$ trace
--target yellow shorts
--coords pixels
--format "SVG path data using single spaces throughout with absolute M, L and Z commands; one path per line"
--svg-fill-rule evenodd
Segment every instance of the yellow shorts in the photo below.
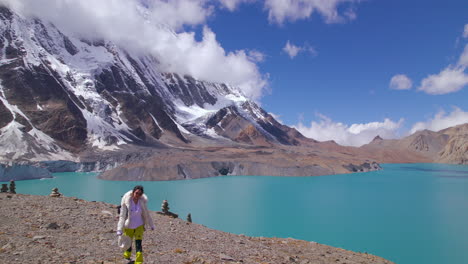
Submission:
M 124 235 L 125 235 L 133 239 L 133 238 L 136 240 L 142 240 L 143 238 L 144 229 L 144 225 L 142 225 L 136 228 L 137 229 L 132 229 L 124 228 Z

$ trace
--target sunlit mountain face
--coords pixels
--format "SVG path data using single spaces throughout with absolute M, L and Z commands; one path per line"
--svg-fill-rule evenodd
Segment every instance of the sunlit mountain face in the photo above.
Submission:
M 104 40 L 90 40 L 65 33 L 53 24 L 36 18 L 24 17 L 5 7 L 0 7 L 0 81 L 0 125 L 1 129 L 0 142 L 2 146 L 1 155 L 6 160 L 32 160 L 79 159 L 79 153 L 86 151 L 116 151 L 129 145 L 162 147 L 211 144 L 276 144 L 295 145 L 300 144 L 291 133 L 292 129 L 279 123 L 236 87 L 225 83 L 218 83 L 199 80 L 187 75 L 161 71 L 159 60 L 150 54 L 143 54 Z

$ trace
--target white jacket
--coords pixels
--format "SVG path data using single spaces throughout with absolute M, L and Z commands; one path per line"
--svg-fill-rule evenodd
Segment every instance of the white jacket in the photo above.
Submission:
M 130 204 L 132 197 L 132 191 L 128 191 L 122 198 L 121 203 L 121 208 L 118 225 L 117 227 L 117 231 L 123 231 L 124 226 L 127 229 L 130 224 L 131 219 L 128 215 L 128 208 L 130 208 Z M 154 224 L 152 219 L 147 208 L 147 203 L 148 199 L 146 195 L 144 194 L 140 197 L 139 201 L 142 211 L 142 216 L 144 224 L 145 227 L 149 227 L 153 229 L 154 229 Z

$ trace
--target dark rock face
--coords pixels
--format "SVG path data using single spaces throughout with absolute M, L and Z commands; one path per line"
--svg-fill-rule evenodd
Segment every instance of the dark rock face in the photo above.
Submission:
M 5 20 L 11 20 L 13 15 L 11 11 L 6 7 L 4 6 L 0 6 L 0 19 Z
M 206 125 L 209 128 L 214 128 L 218 134 L 229 138 L 235 141 L 255 145 L 263 145 L 271 143 L 279 143 L 285 145 L 299 145 L 299 139 L 306 139 L 296 130 L 283 125 L 278 122 L 269 114 L 252 102 L 245 102 L 239 107 L 234 105 L 221 109 L 209 119 L 207 120 Z M 252 118 L 255 122 L 251 122 Z
M 206 103 L 210 104 L 212 105 L 216 103 L 217 99 L 207 91 L 207 89 L 204 83 L 197 81 L 193 78 L 189 76 L 185 76 L 182 79 L 178 74 L 172 73 L 165 73 L 166 82 L 170 91 L 183 101 L 186 106 L 191 106 L 195 104 L 201 107 Z
M 63 36 L 63 40 L 65 49 L 67 50 L 70 55 L 76 55 L 79 51 L 70 40 L 67 36 Z
M 239 133 L 249 125 L 252 124 L 242 116 L 238 110 L 236 106 L 230 106 L 220 110 L 214 115 L 205 123 L 208 128 L 213 128 L 218 134 L 222 136 L 233 140 L 238 137 Z
M 228 114 L 228 110 L 233 110 L 233 107 L 228 107 L 230 108 L 223 108 L 221 109 L 206 122 L 206 125 L 210 128 L 217 126 L 226 116 Z
M 29 165 L 15 165 L 11 166 L 0 164 L 0 181 L 5 182 L 3 181 L 18 180 L 38 179 L 45 178 L 52 178 L 51 173 L 47 170 L 43 168 L 38 167 Z
M 10 123 L 13 119 L 13 115 L 11 113 L 6 107 L 3 103 L 4 102 L 0 101 L 0 127 L 3 127 Z
M 213 161 L 215 162 L 211 162 L 212 165 L 215 170 L 221 175 L 225 175 L 232 174 L 235 168 L 235 164 L 232 162 L 219 162 Z
M 382 141 L 383 139 L 378 135 L 375 137 L 374 138 L 372 141 Z
M 281 144 L 286 145 L 300 145 L 298 139 L 305 139 L 305 137 L 296 130 L 287 126 L 283 125 L 278 122 L 269 114 L 265 112 L 262 108 L 258 107 L 255 103 L 248 101 L 243 104 L 242 107 L 251 113 L 257 112 L 261 113 L 262 118 L 257 118 L 257 122 L 261 127 L 265 131 Z
M 34 67 L 30 70 L 26 70 L 24 65 L 13 63 L 13 65 L 4 65 L 0 66 L 0 76 L 6 100 L 11 104 L 15 105 L 28 117 L 29 121 L 20 115 L 16 115 L 16 121 L 27 127 L 25 132 L 30 130 L 32 125 L 42 130 L 53 138 L 59 141 L 65 142 L 69 145 L 77 147 L 83 144 L 86 139 L 86 122 L 81 113 L 76 103 L 78 100 L 69 94 L 58 81 L 45 66 Z M 36 105 L 44 105 L 43 110 L 38 110 Z
M 39 163 L 39 167 L 46 169 L 50 172 L 52 173 L 63 172 L 71 172 L 78 171 L 80 168 L 80 164 L 70 161 L 43 161 Z
M 374 162 L 366 162 L 360 165 L 351 164 L 342 166 L 351 172 L 365 172 L 377 170 L 381 170 L 382 169 L 378 163 Z
M 0 66 L 0 76 L 4 90 L 5 98 L 9 103 L 17 106 L 28 117 L 29 121 L 20 115 L 16 115 L 16 120 L 27 128 L 25 132 L 30 130 L 32 125 L 36 127 L 53 138 L 66 144 L 73 147 L 78 147 L 84 144 L 87 136 L 86 122 L 79 108 L 82 104 L 77 104 L 78 99 L 70 94 L 63 88 L 63 84 L 59 83 L 45 66 L 35 67 L 30 71 L 19 69 L 12 69 L 8 65 Z M 42 110 L 37 109 L 36 105 L 44 105 Z

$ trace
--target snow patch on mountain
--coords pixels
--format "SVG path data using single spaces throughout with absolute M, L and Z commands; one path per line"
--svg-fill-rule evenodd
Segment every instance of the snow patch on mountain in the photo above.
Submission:
M 62 160 L 64 159 L 71 160 L 75 159 L 72 154 L 60 148 L 56 142 L 49 136 L 34 127 L 26 115 L 15 105 L 10 104 L 5 97 L 3 87 L 0 83 L 0 100 L 13 116 L 13 120 L 7 125 L 0 129 L 0 159 L 14 160 L 30 156 L 29 160 L 36 161 L 47 159 L 48 160 Z M 32 127 L 29 131 L 25 132 L 25 126 L 16 121 L 17 115 L 21 115 L 29 124 Z
M 79 144 L 83 143 L 86 137 L 87 146 L 105 150 L 117 150 L 125 144 L 150 140 L 159 140 L 166 132 L 176 135 L 182 145 L 193 136 L 233 140 L 219 134 L 221 128 L 208 128 L 206 123 L 222 109 L 232 110 L 231 115 L 238 115 L 249 122 L 268 137 L 275 140 L 275 136 L 263 129 L 264 124 L 273 125 L 265 112 L 247 98 L 239 88 L 228 84 L 208 82 L 188 76 L 181 76 L 176 73 L 160 72 L 160 61 L 149 54 L 138 53 L 104 40 L 88 40 L 72 35 L 66 35 L 52 24 L 35 19 L 29 19 L 13 14 L 12 19 L 0 19 L 0 40 L 3 46 L 0 52 L 0 66 L 12 63 L 19 59 L 23 60 L 18 71 L 30 73 L 34 76 L 39 71 L 45 70 L 49 79 L 54 78 L 56 82 L 51 81 L 64 91 L 59 98 L 51 98 L 61 101 L 65 95 L 66 106 L 73 108 L 73 113 L 68 109 L 63 109 L 73 120 L 79 120 Z M 22 115 L 21 120 L 14 120 L 4 128 L 0 140 L 9 138 L 25 152 L 45 153 L 50 150 L 51 155 L 62 151 L 53 139 L 38 130 L 18 107 L 9 104 L 2 93 L 2 101 L 13 115 Z M 51 111 L 47 104 L 37 101 L 34 108 L 38 111 Z M 32 150 L 19 143 L 27 138 L 32 142 Z M 180 144 L 171 137 L 164 137 L 161 142 L 169 138 L 173 145 Z M 8 46 L 13 47 L 14 53 L 7 50 Z M 31 123 L 30 127 L 25 123 L 24 119 Z M 229 134 L 229 131 L 223 131 L 223 135 Z M 15 57 L 11 59 L 6 55 Z
M 28 153 L 28 146 L 23 139 L 23 133 L 21 130 L 24 126 L 14 121 L 0 129 L 1 134 L 0 137 L 0 154 L 2 157 L 9 156 L 10 159 L 17 159 L 24 154 Z
M 74 57 L 63 63 L 51 55 L 48 56 L 48 60 L 51 64 L 52 68 L 61 76 L 68 89 L 72 90 L 76 96 L 83 98 L 87 104 L 92 108 L 91 112 L 86 108 L 81 110 L 87 124 L 88 140 L 92 146 L 105 150 L 113 150 L 118 149 L 118 146 L 132 141 L 123 132 L 129 134 L 130 129 L 120 117 L 119 115 L 112 111 L 110 112 L 112 108 L 111 104 L 107 101 L 97 92 L 94 77 L 95 73 L 112 62 L 112 58 L 106 54 L 103 47 L 93 47 L 77 54 L 78 59 Z M 66 58 L 71 58 L 67 55 Z
M 15 19 L 12 24 L 17 28 L 14 32 L 22 32 L 24 36 L 17 36 L 17 41 L 21 41 L 24 46 L 27 50 L 26 60 L 25 65 L 38 65 L 43 62 L 53 71 L 61 77 L 61 83 L 65 84 L 65 88 L 73 92 L 76 96 L 81 98 L 91 107 L 91 111 L 80 108 L 87 123 L 88 136 L 88 140 L 92 146 L 107 150 L 115 150 L 117 146 L 132 141 L 124 134 L 129 134 L 130 129 L 120 117 L 120 111 L 109 113 L 109 109 L 112 109 L 111 104 L 107 101 L 97 92 L 94 77 L 97 74 L 103 69 L 115 63 L 114 56 L 104 46 L 93 46 L 72 37 L 68 38 L 58 31 L 53 25 L 48 24 L 46 28 L 43 24 L 38 23 L 34 24 L 28 21 L 19 22 Z M 76 54 L 71 54 L 64 45 L 65 38 L 69 41 L 69 45 L 73 45 L 76 49 Z M 56 75 L 52 72 L 50 72 L 51 77 Z M 37 109 L 42 109 L 39 105 Z

